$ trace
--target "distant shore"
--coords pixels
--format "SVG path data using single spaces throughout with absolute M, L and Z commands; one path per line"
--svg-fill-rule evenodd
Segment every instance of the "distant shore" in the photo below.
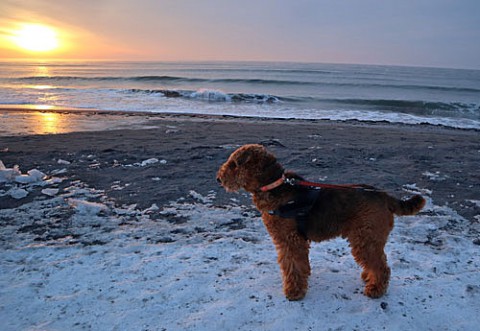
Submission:
M 438 205 L 447 204 L 469 220 L 478 222 L 480 211 L 478 191 L 480 180 L 477 168 L 480 163 L 480 149 L 478 143 L 478 131 L 427 125 L 410 125 L 375 122 L 272 119 L 197 115 L 112 112 L 56 108 L 46 110 L 30 109 L 19 107 L 0 107 L 0 159 L 8 167 L 18 164 L 23 171 L 36 168 L 48 174 L 59 167 L 58 160 L 65 160 L 70 163 L 64 166 L 71 181 L 76 178 L 103 190 L 120 204 L 137 204 L 148 207 L 155 203 L 160 206 L 183 196 L 191 189 L 206 195 L 212 190 L 218 191 L 219 201 L 227 201 L 231 198 L 237 198 L 249 203 L 248 196 L 227 194 L 216 185 L 215 174 L 220 165 L 236 147 L 248 143 L 262 143 L 275 153 L 285 168 L 296 171 L 311 180 L 339 183 L 369 183 L 400 197 L 405 195 L 409 188 L 427 192 Z M 137 169 L 119 167 L 118 164 L 133 164 L 152 158 L 165 160 L 165 164 Z M 8 208 L 22 202 L 3 196 L 0 208 Z M 130 182 L 130 186 L 121 191 L 113 189 L 113 183 Z

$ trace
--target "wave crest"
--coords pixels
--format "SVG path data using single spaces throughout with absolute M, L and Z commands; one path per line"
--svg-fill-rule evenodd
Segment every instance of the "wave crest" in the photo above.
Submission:
M 201 100 L 211 102 L 238 102 L 262 104 L 269 104 L 281 102 L 281 98 L 276 96 L 266 94 L 232 93 L 226 93 L 220 90 L 208 89 L 200 89 L 196 91 L 162 89 L 130 89 L 125 92 L 130 93 L 157 94 L 161 94 L 163 97 L 170 98 L 180 98 Z

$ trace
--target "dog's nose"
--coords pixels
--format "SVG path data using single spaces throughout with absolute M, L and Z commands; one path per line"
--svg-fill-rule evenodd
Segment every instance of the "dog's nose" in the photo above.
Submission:
M 219 184 L 222 184 L 222 179 L 221 181 L 220 177 L 217 177 L 216 179 Z

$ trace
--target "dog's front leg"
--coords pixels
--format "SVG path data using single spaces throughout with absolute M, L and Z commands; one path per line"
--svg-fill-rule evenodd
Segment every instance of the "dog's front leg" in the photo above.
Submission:
M 309 253 L 309 246 L 308 242 L 295 232 L 287 236 L 286 241 L 282 240 L 275 242 L 277 250 L 279 264 L 282 271 L 283 281 L 283 290 L 288 300 L 301 300 L 306 295 L 308 287 L 308 278 L 310 274 L 310 267 L 308 255 Z
M 274 242 L 278 255 L 278 262 L 282 271 L 283 289 L 288 300 L 300 300 L 306 295 L 308 287 L 308 278 L 310 274 L 309 253 L 309 242 L 299 234 L 295 220 L 276 217 L 269 215 L 265 215 L 264 220 L 266 227 Z

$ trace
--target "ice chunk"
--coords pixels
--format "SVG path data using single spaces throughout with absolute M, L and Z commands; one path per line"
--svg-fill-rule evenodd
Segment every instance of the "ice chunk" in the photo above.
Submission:
M 109 210 L 108 209 L 108 207 L 104 204 L 77 199 L 69 199 L 68 201 L 71 206 L 75 208 L 77 212 L 84 215 L 88 214 L 89 215 L 96 215 L 103 211 Z
M 45 177 L 44 173 L 36 169 L 31 169 L 33 170 L 28 171 L 28 175 L 24 175 L 16 176 L 14 180 L 18 183 L 23 183 L 23 184 L 39 182 L 40 181 Z
M 154 212 L 159 210 L 159 207 L 155 203 L 151 205 L 152 206 L 144 210 L 144 214 L 150 214 Z
M 154 164 L 159 162 L 160 161 L 156 158 L 151 158 L 146 160 L 145 160 L 140 163 L 140 166 L 146 166 Z
M 63 169 L 56 169 L 51 171 L 51 175 L 56 175 L 63 174 L 67 172 L 67 169 L 65 168 L 61 168 Z
M 0 160 L 0 182 L 9 182 L 14 181 L 16 177 L 21 175 L 21 173 L 18 166 L 17 165 L 12 168 L 6 168 L 4 164 Z
M 51 196 L 55 196 L 59 191 L 59 189 L 51 188 L 45 188 L 47 189 L 43 189 L 41 192 L 46 195 Z
M 439 170 L 434 173 L 427 171 L 423 172 L 422 175 L 426 177 L 430 180 L 435 181 L 441 181 L 446 180 L 450 176 L 441 174 Z
M 126 167 L 143 167 L 151 165 L 158 163 L 162 164 L 166 164 L 168 162 L 164 159 L 160 160 L 156 158 L 151 158 L 141 162 L 137 162 L 132 164 L 123 165 Z
M 24 190 L 26 189 L 16 188 L 12 188 L 6 193 L 9 194 L 12 198 L 16 199 L 20 199 L 24 198 L 28 195 L 28 191 Z

